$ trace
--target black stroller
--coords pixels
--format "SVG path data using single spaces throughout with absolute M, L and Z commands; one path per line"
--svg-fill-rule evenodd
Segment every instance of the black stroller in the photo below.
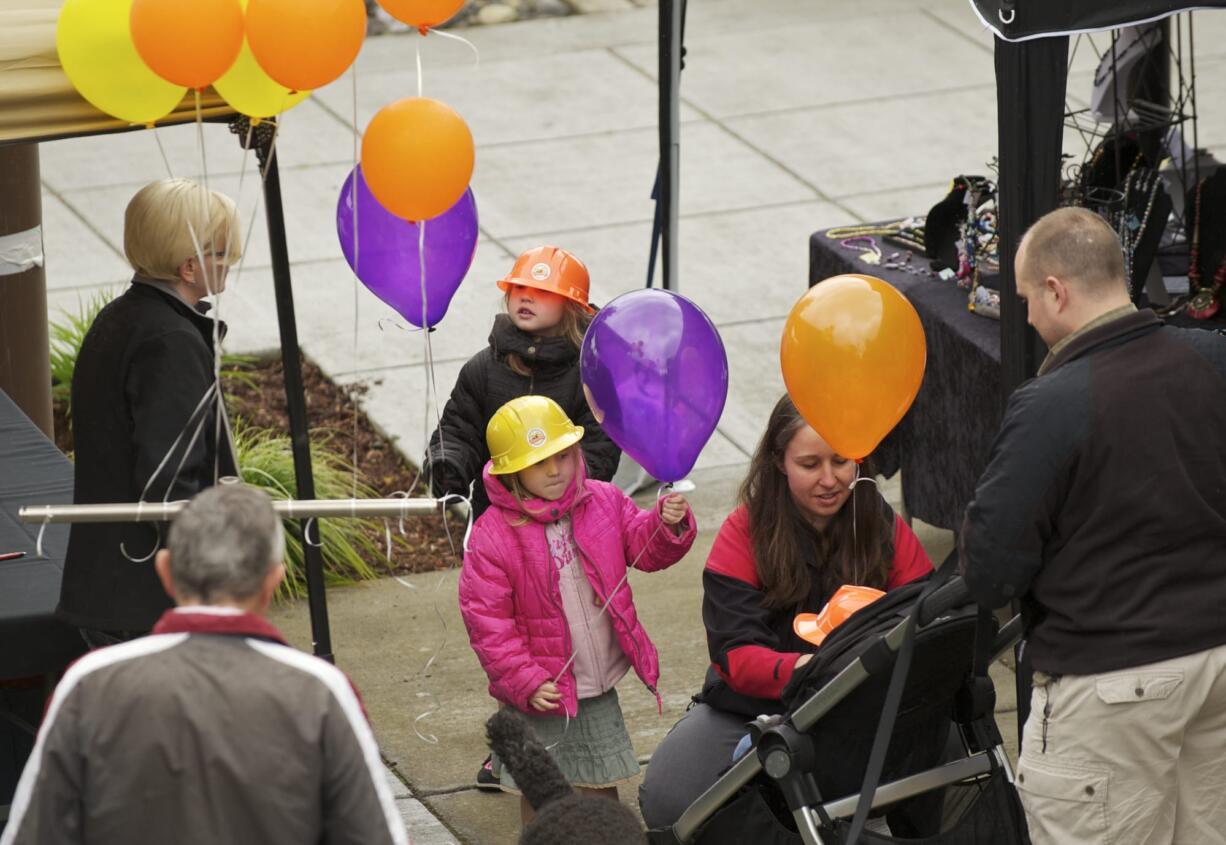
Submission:
M 987 671 L 991 660 L 1019 636 L 1021 625 L 1017 618 L 998 632 L 994 616 L 970 602 L 963 582 L 945 567 L 930 580 L 898 588 L 853 616 L 834 631 L 784 692 L 785 716 L 760 717 L 748 726 L 755 746 L 687 809 L 673 827 L 648 832 L 651 845 L 832 845 L 836 843 L 890 843 L 1030 845 L 1022 810 L 1013 783 L 1013 774 L 994 720 L 995 693 Z M 863 829 L 869 815 L 887 818 L 890 836 Z

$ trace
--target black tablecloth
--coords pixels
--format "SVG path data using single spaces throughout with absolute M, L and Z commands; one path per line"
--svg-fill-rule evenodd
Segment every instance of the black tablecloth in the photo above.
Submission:
M 962 515 L 986 462 L 1002 417 L 999 322 L 967 311 L 968 293 L 952 282 L 860 262 L 860 250 L 844 248 L 820 230 L 810 237 L 809 285 L 842 273 L 867 273 L 889 282 L 906 295 L 918 311 L 927 339 L 927 366 L 921 390 L 906 417 L 873 456 L 878 470 L 889 476 L 901 468 L 904 499 L 911 514 L 929 524 L 950 529 L 960 528 Z M 881 246 L 886 255 L 905 249 L 886 242 Z M 916 254 L 910 262 L 926 269 L 928 260 Z
M 18 560 L 0 561 L 0 681 L 57 672 L 85 650 L 78 632 L 53 617 L 58 601 L 69 525 L 48 525 L 43 538 L 43 558 L 36 556 L 38 526 L 19 523 L 17 513 L 21 506 L 43 504 L 72 504 L 73 466 L 5 394 L 0 391 L 0 553 L 23 551 L 26 555 Z

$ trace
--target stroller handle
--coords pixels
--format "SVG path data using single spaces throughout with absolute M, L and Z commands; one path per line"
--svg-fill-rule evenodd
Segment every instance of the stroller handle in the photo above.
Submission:
M 961 576 L 954 575 L 946 584 L 941 586 L 925 599 L 918 609 L 918 623 L 922 626 L 927 625 L 946 612 L 955 607 L 965 604 L 970 599 L 969 590 Z

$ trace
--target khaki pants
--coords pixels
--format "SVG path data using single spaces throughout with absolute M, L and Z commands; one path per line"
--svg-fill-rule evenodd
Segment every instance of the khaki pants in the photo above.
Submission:
M 1017 781 L 1034 845 L 1120 845 L 1170 843 L 1177 845 L 1226 845 L 1226 644 L 1199 653 L 1121 671 L 1088 676 L 1064 676 L 1054 680 L 1036 671 L 1029 718 L 1025 725 Z

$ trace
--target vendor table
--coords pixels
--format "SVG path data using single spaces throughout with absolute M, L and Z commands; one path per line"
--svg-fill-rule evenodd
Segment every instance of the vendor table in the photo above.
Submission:
M 86 649 L 78 631 L 58 620 L 54 614 L 58 603 L 69 525 L 48 525 L 42 543 L 44 557 L 36 554 L 39 525 L 23 525 L 16 516 L 20 506 L 33 504 L 72 503 L 73 465 L 0 390 L 0 553 L 25 552 L 24 558 L 0 561 L 0 828 L 6 815 L 5 809 L 33 738 L 28 729 L 37 725 L 44 697 L 54 677 Z

